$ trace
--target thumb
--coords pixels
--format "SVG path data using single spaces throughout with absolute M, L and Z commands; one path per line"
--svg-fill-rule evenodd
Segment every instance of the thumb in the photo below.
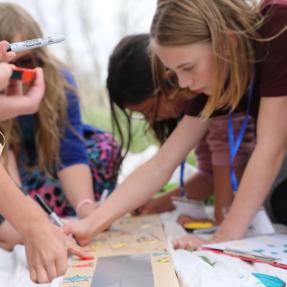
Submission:
M 73 232 L 74 230 L 72 222 L 71 222 L 67 220 L 63 221 L 64 223 L 63 230 L 66 235 L 70 235 L 75 233 Z

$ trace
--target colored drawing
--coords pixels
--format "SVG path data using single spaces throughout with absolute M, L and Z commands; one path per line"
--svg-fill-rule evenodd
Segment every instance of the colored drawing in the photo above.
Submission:
M 91 263 L 86 263 L 88 264 L 83 264 L 75 265 L 72 267 L 79 268 L 84 268 L 91 267 L 95 266 Z
M 166 263 L 170 262 L 169 258 L 165 257 L 167 258 L 162 258 L 157 260 L 156 262 L 161 263 Z
M 232 251 L 233 255 L 237 255 L 234 253 L 238 252 L 238 255 L 244 256 L 244 255 L 254 255 L 256 259 L 262 260 L 264 262 L 270 261 L 277 264 L 286 265 L 287 269 L 287 248 L 286 250 L 287 234 L 271 234 L 269 235 L 259 236 L 238 240 L 214 244 L 205 245 L 204 248 L 212 249 L 221 250 L 225 253 L 225 251 Z
M 100 234 L 95 238 L 89 246 L 84 249 L 96 257 L 92 262 L 84 262 L 73 258 L 72 265 L 68 270 L 60 287 L 87 287 L 91 287 L 93 280 L 93 275 L 97 273 L 97 263 L 101 261 L 98 258 L 122 255 L 144 254 L 149 254 L 152 268 L 153 279 L 156 287 L 165 287 L 170 286 L 175 287 L 179 286 L 172 262 L 167 251 L 167 244 L 161 221 L 158 215 L 138 217 L 125 217 L 116 222 L 111 229 Z
M 92 277 L 90 276 L 84 276 L 77 275 L 70 277 L 66 277 L 63 279 L 64 283 L 67 282 L 74 282 L 72 283 L 77 282 L 87 281 L 91 280 Z

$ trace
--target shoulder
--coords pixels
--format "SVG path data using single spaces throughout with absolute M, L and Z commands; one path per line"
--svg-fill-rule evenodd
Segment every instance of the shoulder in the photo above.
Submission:
M 286 53 L 287 45 L 287 1 L 277 0 L 268 0 L 269 4 L 264 6 L 262 13 L 264 17 L 264 23 L 259 32 L 263 40 L 258 46 L 258 51 L 257 49 L 258 57 L 257 68 L 258 76 L 257 85 L 259 85 L 259 97 L 268 97 L 287 96 L 287 72 L 286 68 L 287 64 L 287 57 Z
M 264 23 L 260 31 L 261 36 L 266 37 L 271 37 L 275 35 L 281 31 L 287 24 L 287 1 L 285 0 L 269 0 L 263 2 L 261 12 L 264 17 Z
M 75 77 L 71 70 L 65 67 L 62 67 L 61 72 L 61 73 L 65 80 L 68 84 L 74 87 L 76 87 L 76 82 Z

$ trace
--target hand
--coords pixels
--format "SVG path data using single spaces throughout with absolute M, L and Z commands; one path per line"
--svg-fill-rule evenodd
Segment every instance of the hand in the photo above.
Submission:
M 202 246 L 204 244 L 211 243 L 211 242 L 200 238 L 194 235 L 186 235 L 177 239 L 172 242 L 175 249 L 180 249 L 195 250 Z
M 0 62 L 8 62 L 12 60 L 16 55 L 14 52 L 7 52 L 7 50 L 9 43 L 6 41 L 0 41 Z
M 66 234 L 72 234 L 76 239 L 78 243 L 82 246 L 88 245 L 98 233 L 102 231 L 103 229 L 99 231 L 95 230 L 94 226 L 95 225 L 90 222 L 91 216 L 88 216 L 83 219 L 77 220 L 66 220 L 65 223 L 64 229 Z
M 41 103 L 45 90 L 45 85 L 43 71 L 41 68 L 35 68 L 36 73 L 36 77 L 29 89 L 25 92 L 26 99 L 27 103 L 26 108 L 26 114 L 33 114 L 37 112 Z
M 10 81 L 10 79 L 12 72 L 12 66 L 10 64 L 4 63 L 0 63 L 0 91 L 4 90 L 8 85 Z
M 90 202 L 81 206 L 78 210 L 77 208 L 77 215 L 79 219 L 82 219 L 88 216 L 99 207 L 99 203 L 95 201 L 96 202 Z
M 29 229 L 22 233 L 24 243 L 26 250 L 27 257 L 31 280 L 40 283 L 45 283 L 50 281 L 56 277 L 64 274 L 67 268 L 67 260 L 68 252 L 76 255 L 80 257 L 88 257 L 86 253 L 79 247 L 71 237 L 66 236 L 63 230 L 47 221 L 45 224 L 32 224 Z
M 19 107 L 16 116 L 20 115 L 24 115 L 33 114 L 37 112 L 41 103 L 42 99 L 44 95 L 45 87 L 43 72 L 41 68 L 35 68 L 36 75 L 35 79 L 24 92 L 22 91 L 24 90 L 23 83 L 19 80 L 14 80 L 9 82 L 9 86 L 6 89 L 6 95 L 13 97 L 17 102 Z
M 171 197 L 168 197 L 164 195 L 165 196 L 160 196 L 156 198 L 150 200 L 142 206 L 131 213 L 134 215 L 144 215 L 151 214 L 160 213 L 168 211 L 171 211 L 175 209 L 174 205 L 172 203 Z

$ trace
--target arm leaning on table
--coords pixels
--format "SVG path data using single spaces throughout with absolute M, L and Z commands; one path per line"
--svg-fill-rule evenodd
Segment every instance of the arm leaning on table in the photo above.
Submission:
M 63 189 L 68 199 L 71 203 L 77 213 L 78 217 L 82 218 L 88 215 L 97 207 L 97 203 L 95 201 L 93 189 L 93 184 L 91 171 L 89 167 L 88 162 L 85 144 L 83 140 L 83 124 L 81 118 L 80 105 L 80 101 L 79 97 L 76 93 L 77 89 L 75 81 L 71 73 L 65 69 L 64 74 L 65 78 L 72 88 L 66 91 L 68 103 L 67 111 L 68 125 L 65 130 L 64 135 L 61 141 L 60 150 L 60 154 L 62 166 L 58 172 L 58 175 Z M 81 205 L 81 202 L 86 202 L 90 204 Z
M 83 245 L 89 243 L 95 235 L 102 231 L 120 217 L 140 206 L 150 198 L 154 193 L 158 191 L 161 187 L 170 177 L 176 167 L 186 155 L 197 143 L 205 133 L 208 127 L 209 121 L 187 116 L 183 119 L 170 137 L 161 148 L 159 152 L 150 160 L 134 171 L 108 198 L 106 202 L 85 219 L 71 224 L 70 230 Z
M 233 240 L 242 238 L 245 234 L 249 225 L 257 211 L 262 205 L 277 175 L 286 154 L 287 144 L 287 134 L 286 130 L 287 116 L 286 112 L 287 106 L 287 97 L 267 97 L 261 99 L 258 122 L 257 123 L 257 141 L 255 149 L 250 159 L 244 172 L 236 195 L 233 203 L 225 219 L 214 236 L 209 242 L 219 242 Z M 199 240 L 197 236 L 188 235 L 174 242 L 175 248 L 197 248 L 206 243 L 204 240 Z
M 30 276 L 33 281 L 40 283 L 48 282 L 58 276 L 63 275 L 67 268 L 67 260 L 68 252 L 72 253 L 81 257 L 86 257 L 86 254 L 75 244 L 74 240 L 66 236 L 63 230 L 49 222 L 48 218 L 32 199 L 24 195 L 16 186 L 6 172 L 2 165 L 0 165 L 0 210 L 3 215 L 15 228 L 18 232 L 22 235 L 26 251 Z

